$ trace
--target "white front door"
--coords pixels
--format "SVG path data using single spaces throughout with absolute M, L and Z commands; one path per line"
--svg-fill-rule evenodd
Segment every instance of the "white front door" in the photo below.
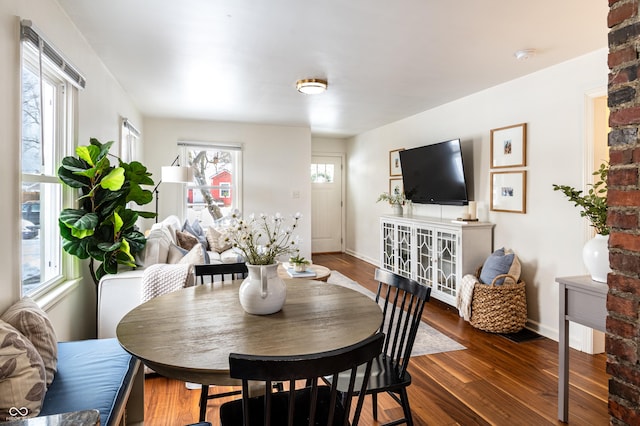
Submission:
M 326 155 L 320 156 L 313 155 L 311 169 L 312 191 L 312 253 L 342 252 L 342 203 L 342 157 Z

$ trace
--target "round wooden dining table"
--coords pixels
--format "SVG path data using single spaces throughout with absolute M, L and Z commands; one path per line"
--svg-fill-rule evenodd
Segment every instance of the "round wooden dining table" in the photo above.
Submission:
M 239 302 L 238 291 L 241 280 L 231 282 L 200 285 L 183 289 L 151 299 L 126 314 L 117 326 L 116 335 L 122 347 L 158 373 L 167 377 L 194 383 L 214 385 L 237 385 L 238 381 L 230 378 L 228 359 L 230 353 L 261 355 L 298 355 L 323 352 L 343 348 L 359 342 L 375 333 L 381 325 L 382 313 L 379 306 L 369 297 L 348 288 L 316 281 L 296 279 L 284 280 L 287 285 L 286 303 L 280 312 L 269 315 L 253 315 L 245 312 Z

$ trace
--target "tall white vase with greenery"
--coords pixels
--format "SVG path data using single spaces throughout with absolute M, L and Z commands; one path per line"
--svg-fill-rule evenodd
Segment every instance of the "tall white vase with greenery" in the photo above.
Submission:
M 607 282 L 607 273 L 611 272 L 609 261 L 609 252 L 608 245 L 610 229 L 607 225 L 607 177 L 609 168 L 607 163 L 603 163 L 592 175 L 600 177 L 596 183 L 588 185 L 590 187 L 587 193 L 583 195 L 583 191 L 564 185 L 553 185 L 554 190 L 559 190 L 576 206 L 582 208 L 580 215 L 587 218 L 596 231 L 596 236 L 586 242 L 583 248 L 583 261 L 593 280 L 600 282 Z

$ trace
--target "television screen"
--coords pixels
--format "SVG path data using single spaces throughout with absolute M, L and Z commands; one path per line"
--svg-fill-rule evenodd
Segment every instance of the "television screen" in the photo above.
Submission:
M 468 197 L 464 171 L 460 140 L 456 139 L 448 141 L 400 151 L 400 158 L 404 189 L 406 198 L 415 203 L 426 204 L 463 205 L 468 202 Z

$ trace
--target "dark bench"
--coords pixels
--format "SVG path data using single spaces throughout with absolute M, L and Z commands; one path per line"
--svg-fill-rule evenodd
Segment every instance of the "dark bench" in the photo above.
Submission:
M 100 410 L 100 425 L 107 426 L 125 424 L 142 424 L 144 417 L 144 374 L 141 362 L 123 350 L 116 339 L 97 339 L 58 343 L 58 357 L 57 372 L 48 390 L 39 416 L 93 409 Z

